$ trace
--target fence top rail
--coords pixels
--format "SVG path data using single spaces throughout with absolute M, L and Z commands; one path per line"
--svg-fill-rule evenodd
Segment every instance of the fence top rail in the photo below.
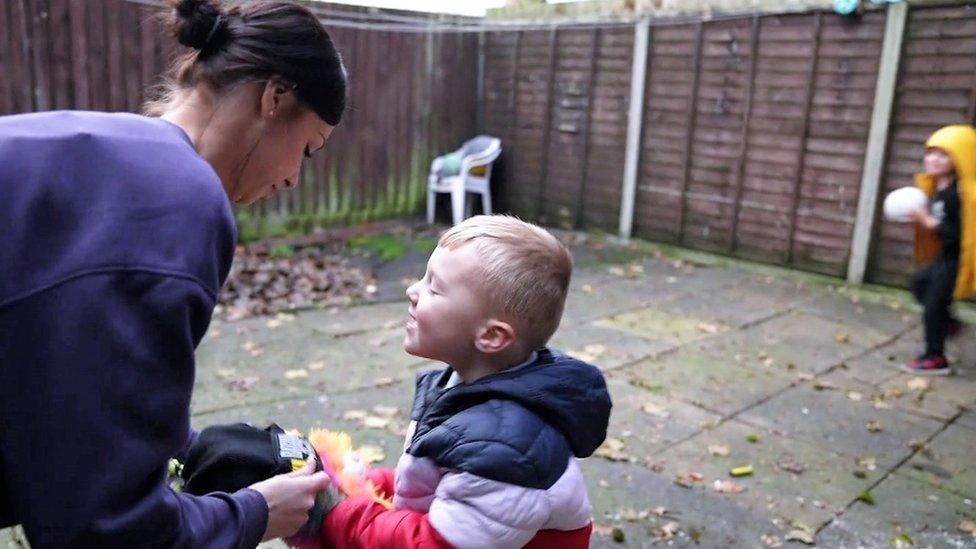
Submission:
M 482 19 L 458 17 L 448 21 L 438 17 L 409 16 L 382 12 L 361 12 L 332 9 L 323 4 L 309 6 L 323 24 L 331 28 L 344 28 L 374 31 L 425 34 L 537 31 L 558 29 L 590 30 L 596 28 L 608 28 L 629 27 L 646 18 L 651 27 L 704 22 L 714 22 L 778 16 L 793 14 L 805 14 L 829 11 L 819 8 L 790 8 L 763 10 L 716 12 L 706 15 L 699 14 L 654 16 L 646 15 L 623 17 L 616 19 L 584 19 L 569 21 L 532 21 L 522 20 L 494 21 Z M 127 2 L 157 8 L 163 7 L 161 0 L 123 0 Z M 871 6 L 868 11 L 884 11 L 884 6 Z M 922 8 L 937 7 L 943 4 L 924 4 L 916 7 Z

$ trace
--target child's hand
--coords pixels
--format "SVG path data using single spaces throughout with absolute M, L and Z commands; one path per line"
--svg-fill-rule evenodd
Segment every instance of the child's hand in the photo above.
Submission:
M 919 224 L 928 229 L 934 229 L 938 226 L 939 222 L 935 217 L 929 214 L 927 208 L 922 207 L 912 210 L 911 215 L 911 220 Z
M 331 484 L 329 477 L 324 472 L 314 473 L 314 460 L 309 460 L 305 467 L 292 473 L 282 474 L 249 486 L 264 496 L 269 510 L 268 523 L 263 539 L 265 541 L 294 534 L 309 520 L 309 510 L 314 506 L 316 495 L 320 492 L 327 489 Z

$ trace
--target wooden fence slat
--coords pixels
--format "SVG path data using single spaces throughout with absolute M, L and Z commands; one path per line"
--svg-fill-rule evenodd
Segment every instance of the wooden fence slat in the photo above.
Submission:
M 821 31 L 823 26 L 823 12 L 817 12 L 814 19 L 814 54 L 810 60 L 806 95 L 804 101 L 804 113 L 802 117 L 803 122 L 799 149 L 795 166 L 795 177 L 793 181 L 793 196 L 789 229 L 788 243 L 784 259 L 786 263 L 792 263 L 794 259 L 794 246 L 797 224 L 797 210 L 799 202 L 803 168 L 806 151 L 806 142 L 809 135 L 809 120 L 815 91 L 814 84 L 818 66 Z
M 682 191 L 678 227 L 678 240 L 682 241 L 685 236 L 685 227 L 687 215 L 687 200 L 685 196 L 689 185 L 691 165 L 691 146 L 693 141 L 697 111 L 697 104 L 701 64 L 704 23 L 699 21 L 696 26 L 696 34 L 693 67 L 692 91 L 688 103 L 686 123 L 687 133 L 685 144 L 685 154 L 683 162 L 683 174 L 681 186 Z
M 539 189 L 535 209 L 537 219 L 545 216 L 544 204 L 546 205 L 545 192 L 548 182 L 548 163 L 553 111 L 553 89 L 557 59 L 557 51 L 556 44 L 558 37 L 558 27 L 554 26 L 549 32 L 549 49 L 548 53 L 549 63 L 547 74 L 547 81 L 545 98 L 546 110 L 545 118 L 543 122 L 542 158 L 540 165 L 541 172 L 538 183 Z
M 749 78 L 746 82 L 747 89 L 745 93 L 746 105 L 743 113 L 742 130 L 740 141 L 741 145 L 737 155 L 737 161 L 735 173 L 735 197 L 733 205 L 728 253 L 734 253 L 738 242 L 737 234 L 743 189 L 743 181 L 747 151 L 749 142 L 750 125 L 755 85 L 754 85 L 757 63 L 759 34 L 761 22 L 761 17 L 755 16 L 752 22 L 752 28 L 750 37 L 749 70 Z

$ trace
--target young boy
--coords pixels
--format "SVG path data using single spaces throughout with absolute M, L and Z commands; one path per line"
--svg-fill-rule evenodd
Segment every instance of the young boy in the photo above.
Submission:
M 322 522 L 322 543 L 334 547 L 474 547 L 588 547 L 591 526 L 591 510 L 584 480 L 576 459 L 589 456 L 605 439 L 611 403 L 604 379 L 598 368 L 545 348 L 562 315 L 572 268 L 569 251 L 547 231 L 509 216 L 476 216 L 445 232 L 429 260 L 426 276 L 407 290 L 409 302 L 404 348 L 411 354 L 447 363 L 446 369 L 419 374 L 405 449 L 394 474 L 389 469 L 371 477 L 382 491 L 393 496 L 393 509 L 388 509 L 368 498 L 347 498 L 336 505 Z
M 924 161 L 925 172 L 916 177 L 917 184 L 931 199 L 931 208 L 915 210 L 913 218 L 917 222 L 915 260 L 927 264 L 915 275 L 912 285 L 913 294 L 924 307 L 923 320 L 926 344 L 925 352 L 917 358 L 908 361 L 901 369 L 917 375 L 947 375 L 952 372 L 943 353 L 946 338 L 959 332 L 963 326 L 951 316 L 950 307 L 954 299 L 962 299 L 976 293 L 976 212 L 976 131 L 968 125 L 952 125 L 938 130 L 927 140 Z

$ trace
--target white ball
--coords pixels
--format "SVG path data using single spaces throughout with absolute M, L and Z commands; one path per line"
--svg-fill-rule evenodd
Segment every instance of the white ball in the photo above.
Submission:
M 884 215 L 887 220 L 897 222 L 907 222 L 911 221 L 910 215 L 913 210 L 920 208 L 926 207 L 928 203 L 928 198 L 924 192 L 920 188 L 913 186 L 908 186 L 897 189 L 888 194 L 884 201 L 883 208 Z

